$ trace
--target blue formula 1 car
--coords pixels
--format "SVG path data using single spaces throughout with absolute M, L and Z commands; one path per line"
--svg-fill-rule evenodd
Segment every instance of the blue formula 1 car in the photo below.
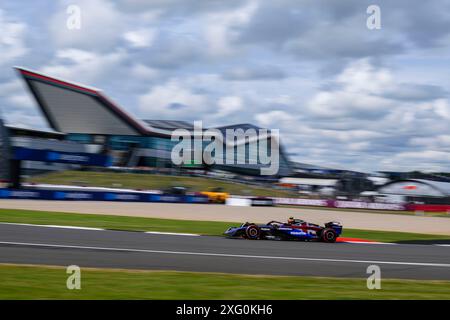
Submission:
M 285 240 L 320 241 L 330 243 L 336 242 L 336 239 L 342 234 L 342 225 L 338 222 L 329 222 L 322 226 L 315 224 L 309 223 L 299 219 L 295 219 L 291 217 L 286 224 L 284 223 L 276 221 L 271 221 L 266 224 L 256 224 L 247 222 L 238 227 L 231 227 L 225 231 L 225 235 L 231 238 L 242 238 L 254 240 L 262 239 Z

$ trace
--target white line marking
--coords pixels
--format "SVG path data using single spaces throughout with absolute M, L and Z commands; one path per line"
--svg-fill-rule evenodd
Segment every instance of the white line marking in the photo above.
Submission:
M 89 230 L 100 231 L 105 230 L 105 229 L 89 227 L 68 226 L 52 225 L 45 225 L 33 224 L 17 223 L 13 223 L 1 222 L 0 224 L 15 225 L 25 226 L 42 227 L 55 228 L 70 229 Z
M 450 268 L 450 264 L 438 263 L 405 262 L 395 261 L 360 260 L 333 259 L 317 258 L 294 257 L 272 256 L 246 255 L 232 254 L 216 253 L 194 252 L 172 251 L 125 248 L 97 247 L 85 246 L 61 245 L 54 244 L 36 243 L 9 242 L 0 242 L 0 244 L 36 247 L 62 248 L 75 249 L 82 249 L 104 251 L 132 252 L 166 254 L 183 255 L 211 256 L 216 257 L 244 258 L 247 259 L 264 259 L 283 260 L 306 261 L 329 262 L 359 263 L 368 264 L 377 264 L 400 265 L 436 267 Z
M 393 243 L 377 242 L 372 242 L 356 241 L 343 241 L 338 243 L 343 243 L 360 244 L 368 244 L 385 245 L 398 245 L 397 243 Z
M 23 226 L 44 227 L 54 228 L 69 229 L 89 230 L 98 231 L 104 231 L 108 229 L 88 227 L 69 226 L 55 225 L 46 225 L 34 224 L 18 223 L 14 223 L 0 222 L 0 224 L 15 225 Z M 191 236 L 200 236 L 199 234 L 183 233 L 164 232 L 150 231 L 146 231 L 148 232 L 143 232 L 141 233 L 153 234 L 170 235 Z M 121 230 L 112 230 L 115 231 L 123 231 Z M 128 230 L 122 230 L 125 231 L 130 231 Z
M 183 233 L 164 232 L 150 231 L 148 231 L 144 233 L 151 234 L 156 234 L 167 235 L 171 235 L 188 236 L 200 236 L 199 234 Z
M 435 244 L 435 246 L 449 247 L 450 247 L 450 244 Z

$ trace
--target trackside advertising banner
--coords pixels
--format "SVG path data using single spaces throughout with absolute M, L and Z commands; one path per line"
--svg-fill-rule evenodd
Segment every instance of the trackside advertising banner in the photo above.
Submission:
M 54 200 L 59 200 L 110 201 L 143 202 L 156 202 L 179 203 L 208 203 L 208 197 L 199 195 L 180 195 L 158 194 L 123 192 L 86 191 L 60 190 L 44 190 L 22 189 L 18 190 L 14 189 L 0 189 L 0 198 L 5 199 L 31 199 Z
M 328 200 L 316 199 L 311 199 L 291 198 L 273 198 L 275 204 L 280 205 L 296 205 L 315 206 L 319 206 L 324 207 L 328 206 Z
M 360 201 L 345 201 L 335 200 L 313 199 L 284 198 L 273 198 L 275 204 L 280 205 L 285 205 L 316 206 L 320 207 L 343 208 L 371 209 L 380 210 L 397 210 L 399 211 L 406 210 L 405 206 L 401 204 L 385 203 L 366 202 Z
M 13 158 L 17 160 L 41 161 L 46 162 L 52 162 L 65 163 L 85 165 L 96 166 L 110 166 L 112 162 L 111 157 L 105 155 L 97 154 L 83 153 L 63 152 L 47 150 L 33 149 L 21 147 L 13 147 Z
M 208 203 L 208 197 L 200 195 L 181 195 L 163 194 L 123 192 L 93 191 L 55 190 L 23 189 L 14 189 L 0 188 L 0 199 L 31 199 L 54 200 L 112 201 L 135 202 L 150 202 L 173 203 Z M 256 198 L 252 200 L 256 206 L 287 205 L 311 206 L 337 208 L 383 210 L 392 210 L 400 211 L 404 210 L 415 211 L 445 211 L 450 212 L 450 205 L 429 205 L 381 203 L 357 201 L 348 201 L 313 199 L 287 198 Z
M 368 202 L 356 201 L 337 201 L 331 200 L 329 201 L 329 205 L 330 207 L 341 208 L 355 208 L 362 209 L 395 210 L 400 211 L 402 210 L 406 210 L 405 206 L 403 204 L 383 203 Z

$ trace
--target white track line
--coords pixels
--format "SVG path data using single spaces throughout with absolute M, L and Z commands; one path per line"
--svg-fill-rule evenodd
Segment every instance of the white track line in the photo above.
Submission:
M 450 268 L 450 264 L 436 263 L 407 262 L 393 261 L 362 260 L 333 259 L 317 258 L 295 257 L 271 256 L 247 255 L 216 253 L 195 252 L 173 251 L 151 250 L 143 249 L 123 248 L 101 247 L 61 245 L 40 243 L 7 242 L 0 242 L 0 244 L 36 247 L 60 248 L 73 249 L 80 249 L 104 251 L 132 252 L 166 254 L 181 255 L 209 256 L 216 257 L 244 258 L 245 259 L 262 259 L 303 261 L 326 262 L 360 263 L 367 264 L 377 264 L 400 265 L 414 266 L 431 267 L 437 267 Z
M 1 222 L 0 224 L 15 225 L 25 226 L 40 227 L 56 228 L 67 229 L 76 229 L 83 230 L 102 231 L 106 229 L 89 227 L 70 226 L 50 225 L 29 224 L 23 223 L 11 223 Z
M 186 236 L 200 236 L 199 234 L 183 233 L 164 232 L 151 231 L 147 231 L 146 234 L 156 234 L 169 235 Z
M 358 244 L 362 244 L 379 245 L 399 245 L 398 243 L 394 243 L 380 242 L 374 242 L 366 241 L 368 242 L 362 241 L 342 241 L 337 243 L 345 243 Z
M 15 225 L 23 226 L 42 227 L 52 228 L 69 229 L 87 230 L 94 231 L 104 231 L 109 229 L 98 228 L 88 227 L 68 226 L 56 225 L 44 225 L 36 224 L 16 223 L 12 223 L 0 222 L 0 224 Z M 142 233 L 153 234 L 171 235 L 190 236 L 200 236 L 199 234 L 183 233 L 162 232 L 152 231 L 147 231 L 149 232 L 144 232 Z M 122 231 L 120 230 L 110 230 L 113 231 Z M 122 230 L 125 231 L 130 231 L 128 230 Z

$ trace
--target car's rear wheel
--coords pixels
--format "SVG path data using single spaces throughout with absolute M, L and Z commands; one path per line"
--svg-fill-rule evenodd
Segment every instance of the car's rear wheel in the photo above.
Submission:
M 250 225 L 246 228 L 245 233 L 245 235 L 247 239 L 255 240 L 259 239 L 261 233 L 259 227 L 255 225 Z
M 328 229 L 324 229 L 321 234 L 321 238 L 323 242 L 332 243 L 336 242 L 337 236 L 337 235 L 334 229 L 326 228 Z

